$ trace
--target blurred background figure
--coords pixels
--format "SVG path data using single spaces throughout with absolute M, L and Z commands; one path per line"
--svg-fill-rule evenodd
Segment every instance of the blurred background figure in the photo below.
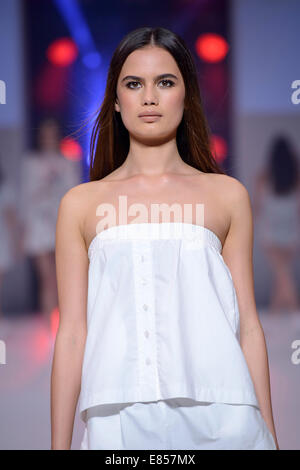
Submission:
M 1 306 L 2 282 L 5 274 L 14 264 L 18 251 L 18 237 L 17 228 L 18 224 L 13 185 L 6 175 L 4 173 L 1 160 L 0 161 L 0 319 L 3 316 Z
M 296 281 L 293 272 L 293 262 L 300 246 L 300 197 L 299 164 L 296 153 L 288 138 L 284 136 L 278 136 L 272 141 L 266 166 L 264 170 L 258 175 L 254 200 L 254 206 L 259 226 L 259 238 L 272 270 L 272 285 L 269 309 L 272 313 L 283 311 L 295 312 L 300 311 L 300 307 Z
M 41 312 L 48 323 L 51 313 L 58 305 L 57 293 L 55 259 L 55 237 L 57 213 L 60 201 L 64 194 L 72 187 L 80 183 L 80 172 L 75 162 L 65 159 L 60 150 L 61 132 L 59 123 L 54 118 L 46 118 L 41 122 L 37 131 L 36 142 L 36 149 L 29 151 L 24 156 L 21 171 L 21 207 L 22 243 L 24 254 L 31 257 L 36 271 L 39 287 L 39 304 Z

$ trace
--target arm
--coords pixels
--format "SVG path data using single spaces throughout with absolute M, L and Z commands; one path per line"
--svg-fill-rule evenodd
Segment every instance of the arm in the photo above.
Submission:
M 230 191 L 228 191 L 230 208 L 231 219 L 230 228 L 223 249 L 222 255 L 231 272 L 237 295 L 240 318 L 240 344 L 248 366 L 254 385 L 262 416 L 274 438 L 277 448 L 278 444 L 276 436 L 272 412 L 268 360 L 266 344 L 264 334 L 256 308 L 254 289 L 252 251 L 253 253 L 253 222 L 250 198 L 247 189 L 237 180 L 230 177 L 232 180 Z
M 51 450 L 63 449 L 67 450 L 71 449 L 74 420 L 81 384 L 82 365 L 86 336 L 86 311 L 88 264 L 88 258 L 79 215 L 80 211 L 80 185 L 67 192 L 61 200 L 58 212 L 56 231 L 56 269 L 59 305 L 59 326 L 56 338 L 51 377 Z
M 18 233 L 18 242 L 20 253 L 24 253 L 24 241 L 26 237 L 26 232 L 27 226 L 29 222 L 28 219 L 31 206 L 31 198 L 30 189 L 32 180 L 31 171 L 31 158 L 26 155 L 22 156 L 20 167 L 20 178 L 19 185 L 20 183 L 18 202 L 18 220 L 19 224 Z
M 17 250 L 18 242 L 18 233 L 19 223 L 17 215 L 16 204 L 13 188 L 13 182 L 4 182 L 5 188 L 4 194 L 1 194 L 2 199 L 3 197 L 2 203 L 4 206 L 3 208 L 4 222 L 9 231 L 12 243 L 12 247 L 16 255 L 18 254 Z

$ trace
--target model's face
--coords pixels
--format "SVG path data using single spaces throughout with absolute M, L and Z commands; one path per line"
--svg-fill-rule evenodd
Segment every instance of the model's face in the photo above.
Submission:
M 175 60 L 169 52 L 161 48 L 155 47 L 148 47 L 143 49 L 138 49 L 129 55 L 123 65 L 117 84 L 117 101 L 115 105 L 115 110 L 121 113 L 122 120 L 129 133 L 140 139 L 165 138 L 175 134 L 182 119 L 184 109 L 185 89 L 183 78 Z M 160 117 L 145 118 L 139 117 L 140 113 L 152 112 L 160 114 Z M 160 78 L 159 75 L 166 75 Z

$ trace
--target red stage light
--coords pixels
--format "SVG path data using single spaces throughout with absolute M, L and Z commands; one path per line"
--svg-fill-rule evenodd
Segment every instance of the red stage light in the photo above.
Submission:
M 207 33 L 201 35 L 197 40 L 195 45 L 196 51 L 199 57 L 205 61 L 213 63 L 223 60 L 227 53 L 229 48 L 227 41 L 221 36 L 217 34 L 211 33 Z
M 211 140 L 211 145 L 210 143 L 211 150 L 215 159 L 218 163 L 222 163 L 225 159 L 227 155 L 227 144 L 224 138 L 220 136 L 216 135 L 213 134 Z
M 65 84 L 69 79 L 71 70 L 68 68 L 57 67 L 52 64 L 47 62 L 42 68 L 35 78 L 33 85 L 33 91 L 36 101 L 38 107 L 48 110 L 52 109 L 57 111 L 59 110 L 63 111 L 67 101 L 68 96 L 67 96 Z
M 77 58 L 78 54 L 78 50 L 76 45 L 72 39 L 66 38 L 62 38 L 52 42 L 48 48 L 46 54 L 49 61 L 56 66 L 65 67 L 73 63 Z
M 52 310 L 50 319 L 51 329 L 51 335 L 53 339 L 55 339 L 59 325 L 59 308 L 57 307 Z
M 62 139 L 60 146 L 61 153 L 65 156 L 64 157 L 70 160 L 76 160 L 76 161 L 81 159 L 83 154 L 82 149 L 79 143 L 75 140 L 71 138 L 65 137 L 67 138 Z

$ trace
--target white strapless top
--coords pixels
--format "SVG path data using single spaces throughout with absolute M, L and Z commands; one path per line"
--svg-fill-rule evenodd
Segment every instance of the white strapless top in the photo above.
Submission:
M 168 222 L 164 223 L 135 223 L 113 226 L 97 234 L 89 246 L 88 255 L 89 259 L 87 313 L 87 333 L 82 370 L 79 411 L 81 419 L 86 422 L 86 409 L 99 405 L 144 401 L 153 401 L 178 397 L 187 397 L 198 401 L 253 405 L 259 407 L 253 383 L 239 341 L 239 312 L 237 298 L 231 274 L 221 255 L 222 245 L 216 234 L 203 226 L 186 223 Z

